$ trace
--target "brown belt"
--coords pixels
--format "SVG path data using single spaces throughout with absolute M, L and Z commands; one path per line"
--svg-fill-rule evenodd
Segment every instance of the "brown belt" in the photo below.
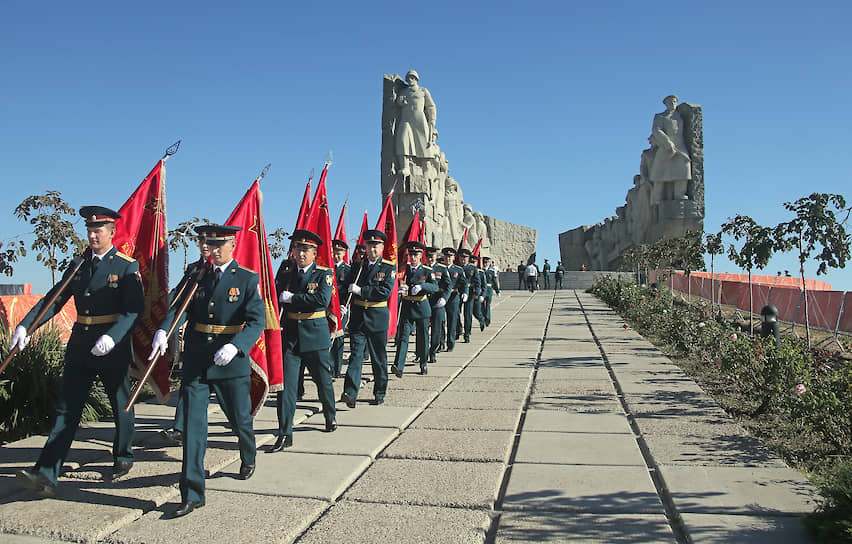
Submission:
M 287 312 L 286 315 L 287 319 L 291 319 L 300 321 L 305 320 L 317 319 L 326 317 L 326 310 L 321 310 L 323 311 L 301 313 L 295 312 Z
M 353 299 L 353 303 L 359 306 L 367 308 L 374 307 L 382 307 L 387 306 L 387 301 L 378 301 L 380 302 L 366 301 L 357 299 Z
M 402 297 L 404 298 L 403 299 L 407 301 L 422 301 L 424 300 L 428 297 L 425 295 L 411 296 L 407 295 Z
M 117 322 L 119 317 L 118 313 L 112 314 L 97 316 L 77 316 L 76 323 L 87 325 L 94 325 L 112 323 Z
M 195 323 L 193 329 L 198 332 L 209 334 L 235 334 L 240 332 L 243 328 L 244 324 L 236 325 L 218 325 Z

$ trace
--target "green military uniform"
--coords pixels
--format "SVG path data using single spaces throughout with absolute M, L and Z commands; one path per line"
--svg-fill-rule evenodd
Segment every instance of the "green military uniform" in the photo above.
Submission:
M 429 336 L 429 325 L 431 314 L 431 306 L 428 299 L 428 294 L 438 291 L 438 287 L 431 267 L 421 264 L 416 267 L 407 266 L 405 274 L 405 281 L 409 288 L 408 295 L 403 296 L 400 311 L 401 329 L 394 362 L 394 366 L 400 376 L 404 370 L 411 330 L 415 326 L 418 340 L 417 345 L 418 349 L 417 354 L 420 364 L 422 374 L 426 373 L 430 345 Z
M 331 299 L 334 278 L 331 269 L 312 263 L 303 271 L 297 267 L 290 273 L 294 276 L 288 282 L 293 298 L 284 304 L 283 313 L 286 319 L 285 326 L 283 391 L 278 392 L 278 404 L 279 436 L 292 436 L 293 417 L 295 413 L 298 381 L 303 363 L 307 367 L 317 387 L 327 427 L 335 420 L 334 392 L 331 381 L 331 370 L 329 360 L 330 334 L 326 317 L 326 310 Z
M 555 269 L 555 289 L 562 289 L 563 279 L 565 270 L 560 261 Z
M 491 309 L 493 296 L 495 293 L 500 295 L 499 277 L 497 272 L 493 267 L 489 267 L 485 272 L 485 278 L 484 299 L 485 297 L 483 316 L 486 326 L 490 326 L 491 320 Z
M 450 297 L 447 302 L 446 306 L 447 320 L 447 333 L 446 337 L 447 351 L 453 351 L 457 335 L 457 329 L 459 325 L 460 319 L 461 299 L 463 294 L 467 293 L 468 287 L 468 281 L 463 269 L 464 268 L 454 263 L 448 266 L 448 271 L 450 286 Z
M 475 299 L 474 303 L 473 314 L 480 324 L 480 330 L 484 330 L 486 325 L 485 316 L 485 303 L 486 281 L 486 275 L 484 269 L 477 267 L 477 274 L 480 287 L 480 295 Z
M 133 463 L 134 411 L 124 412 L 130 393 L 128 370 L 133 358 L 130 332 L 144 308 L 144 295 L 138 274 L 139 266 L 136 261 L 111 247 L 96 264 L 88 257 L 74 276 L 66 290 L 57 299 L 37 325 L 41 326 L 60 311 L 72 295 L 78 316 L 73 328 L 65 351 L 61 395 L 56 407 L 57 415 L 45 445 L 35 465 L 35 471 L 42 474 L 55 486 L 79 424 L 83 408 L 95 378 L 100 378 L 108 395 L 115 422 L 115 433 L 112 453 L 116 463 Z M 19 326 L 29 328 L 46 302 L 57 291 L 60 281 L 26 315 Z M 113 349 L 103 356 L 95 356 L 90 352 L 101 335 L 108 335 L 115 343 Z M 70 267 L 64 274 L 63 281 L 73 272 Z
M 519 290 L 524 290 L 528 288 L 526 281 L 526 266 L 523 262 L 518 265 L 517 273 L 518 273 Z
M 545 290 L 550 287 L 550 273 L 551 267 L 549 263 L 546 259 L 542 269 L 542 274 L 544 286 Z
M 332 341 L 331 356 L 331 363 L 333 375 L 335 377 L 339 376 L 342 369 L 342 365 L 344 346 L 344 335 L 340 335 Z M 345 280 L 351 269 L 351 266 L 342 260 L 339 264 L 335 265 L 334 276 L 338 292 L 342 303 L 345 301 L 343 288 Z M 348 325 L 349 314 L 342 316 L 342 325 L 341 330 L 345 330 Z
M 250 390 L 251 361 L 248 353 L 262 333 L 266 322 L 265 307 L 258 290 L 259 276 L 253 271 L 242 267 L 233 259 L 220 274 L 216 267 L 201 280 L 186 313 L 187 325 L 184 340 L 182 388 L 184 416 L 184 445 L 180 487 L 182 500 L 203 504 L 205 500 L 205 481 L 204 460 L 207 444 L 207 413 L 211 389 L 215 391 L 222 409 L 238 439 L 241 460 L 244 467 L 255 466 L 256 449 L 252 424 Z M 237 354 L 224 366 L 214 365 L 214 354 L 227 343 L 237 347 Z M 167 331 L 176 317 L 178 304 L 165 317 L 160 329 Z
M 437 290 L 428 295 L 431 308 L 431 342 L 429 348 L 429 362 L 434 363 L 436 359 L 436 354 L 440 347 L 445 345 L 446 339 L 446 322 L 447 314 L 446 307 L 452 292 L 451 278 L 448 267 L 442 263 L 436 263 L 432 268 L 434 277 L 437 284 Z
M 360 295 L 352 294 L 349 325 L 350 337 L 350 357 L 345 380 L 344 395 L 352 400 L 357 399 L 360 386 L 363 359 L 365 351 L 369 351 L 373 374 L 374 384 L 373 394 L 377 401 L 383 401 L 388 384 L 386 347 L 389 322 L 389 311 L 387 303 L 392 291 L 396 276 L 395 265 L 390 261 L 383 258 L 371 264 L 368 259 L 354 262 L 346 280 L 347 292 L 350 285 L 356 284 L 361 287 Z
M 478 266 L 468 263 L 464 268 L 464 272 L 468 282 L 468 288 L 467 292 L 468 296 L 467 301 L 463 303 L 464 313 L 464 341 L 469 343 L 474 313 L 474 307 L 478 302 L 478 298 L 481 294 L 482 288 L 482 283 L 478 271 Z

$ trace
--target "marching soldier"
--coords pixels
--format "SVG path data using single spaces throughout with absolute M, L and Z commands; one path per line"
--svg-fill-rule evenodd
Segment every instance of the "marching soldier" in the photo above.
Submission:
M 478 268 L 475 264 L 468 262 L 471 256 L 470 250 L 464 249 L 458 254 L 462 257 L 460 264 L 462 264 L 468 284 L 468 290 L 462 298 L 464 313 L 464 342 L 469 344 L 472 327 L 474 304 L 480 295 L 482 287 L 478 273 Z
M 128 372 L 133 357 L 130 332 L 144 308 L 144 297 L 138 273 L 139 265 L 135 260 L 117 251 L 112 243 L 115 233 L 115 220 L 121 217 L 115 211 L 99 206 L 85 206 L 79 210 L 85 221 L 91 256 L 83 263 L 65 290 L 61 292 L 40 322 L 34 325 L 39 326 L 61 311 L 68 299 L 73 296 L 78 317 L 73 327 L 65 353 L 61 395 L 56 407 L 57 415 L 46 443 L 34 467 L 17 471 L 16 477 L 20 485 L 34 490 L 43 496 L 54 496 L 59 474 L 80 422 L 82 411 L 93 381 L 99 376 L 107 392 L 115 421 L 112 480 L 128 474 L 133 464 L 134 411 L 123 411 L 130 395 Z M 59 288 L 60 283 L 48 292 L 27 314 L 16 328 L 11 340 L 11 346 L 22 350 L 28 342 L 27 329 L 31 327 L 38 313 Z M 65 271 L 65 279 L 71 274 L 73 269 Z
M 410 261 L 406 268 L 405 275 L 405 281 L 400 288 L 402 295 L 402 305 L 400 309 L 401 334 L 392 369 L 395 377 L 402 378 L 406 359 L 411 328 L 416 326 L 417 342 L 417 348 L 421 375 L 427 375 L 427 363 L 429 359 L 429 325 L 431 314 L 431 308 L 427 295 L 434 292 L 438 289 L 431 267 L 422 264 L 421 261 L 425 245 L 417 241 L 411 241 L 406 244 Z
M 518 266 L 517 270 L 519 286 L 519 290 L 523 290 L 527 289 L 526 276 L 526 265 L 523 261 Z
M 343 286 L 346 278 L 352 267 L 344 261 L 344 257 L 349 248 L 347 242 L 337 239 L 332 240 L 333 250 L 333 256 L 335 264 L 334 269 L 334 275 L 338 293 L 343 300 Z M 344 347 L 344 335 L 340 335 L 332 341 L 331 356 L 332 378 L 337 378 L 341 377 L 342 363 Z M 342 317 L 342 323 L 341 330 L 345 330 L 348 323 L 348 314 Z
M 285 328 L 283 367 L 284 371 L 283 390 L 278 392 L 277 401 L 279 426 L 277 439 L 270 451 L 277 452 L 293 445 L 292 430 L 296 405 L 299 374 L 303 365 L 308 369 L 317 387 L 324 414 L 326 432 L 336 431 L 334 397 L 329 360 L 329 351 L 331 340 L 326 317 L 326 309 L 331 300 L 334 277 L 332 271 L 315 263 L 318 248 L 324 241 L 316 234 L 306 229 L 297 229 L 291 237 L 294 260 L 296 265 L 286 283 L 287 289 L 279 289 L 279 301 L 284 304 Z
M 450 275 L 447 265 L 436 261 L 437 247 L 427 247 L 425 251 L 427 259 L 427 265 L 431 266 L 438 289 L 434 292 L 428 294 L 431 310 L 431 340 L 429 348 L 429 363 L 433 365 L 436 361 L 436 353 L 445 349 L 446 329 L 446 305 L 452 291 Z
M 172 512 L 172 517 L 181 517 L 205 505 L 205 482 L 204 459 L 206 453 L 208 424 L 207 413 L 211 389 L 216 392 L 221 407 L 238 439 L 241 462 L 239 478 L 245 480 L 254 475 L 256 452 L 250 400 L 251 366 L 249 352 L 262 332 L 266 322 L 265 307 L 259 293 L 259 277 L 257 273 L 241 266 L 233 257 L 236 233 L 241 227 L 211 224 L 196 227 L 196 232 L 204 237 L 210 249 L 213 267 L 210 273 L 203 276 L 184 317 L 176 315 L 178 304 L 168 313 L 154 337 L 150 359 L 165 352 L 167 345 L 166 331 L 176 319 L 187 319 L 187 325 L 184 342 L 182 388 L 184 416 L 184 444 L 180 486 L 182 503 Z
M 386 347 L 389 322 L 388 302 L 396 277 L 395 265 L 390 261 L 382 258 L 386 236 L 382 231 L 371 229 L 364 232 L 364 238 L 367 250 L 364 260 L 354 262 L 346 281 L 348 293 L 352 293 L 349 321 L 350 339 L 350 358 L 345 380 L 344 391 L 340 399 L 350 408 L 355 408 L 360 385 L 364 352 L 369 350 L 374 380 L 374 404 L 383 404 L 388 384 Z
M 500 296 L 499 276 L 489 257 L 483 257 L 483 265 L 485 269 L 485 280 L 483 317 L 485 322 L 486 327 L 491 325 L 491 309 L 493 294 Z
M 548 259 L 544 259 L 544 264 L 542 268 L 542 276 L 544 284 L 544 289 L 549 289 L 550 285 L 550 276 L 551 266 L 548 261 Z
M 451 247 L 446 247 L 441 250 L 448 265 L 449 287 L 449 297 L 446 304 L 447 323 L 446 334 L 446 350 L 449 352 L 453 351 L 457 334 L 457 328 L 459 325 L 460 309 L 461 301 L 467 297 L 467 279 L 465 275 L 463 267 L 453 261 L 457 251 Z
M 480 257 L 472 254 L 471 259 L 472 264 L 476 267 L 476 273 L 479 285 L 480 286 L 479 295 L 474 297 L 473 315 L 479 323 L 481 332 L 482 330 L 483 332 L 486 326 L 484 314 L 485 296 L 484 297 L 485 291 L 486 278 L 484 269 L 480 265 Z
M 561 261 L 558 261 L 557 267 L 555 269 L 555 289 L 562 289 L 563 285 L 563 278 L 565 270 L 563 266 Z

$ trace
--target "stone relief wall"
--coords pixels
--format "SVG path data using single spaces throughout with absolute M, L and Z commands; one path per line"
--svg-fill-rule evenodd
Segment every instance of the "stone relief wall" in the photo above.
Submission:
M 398 75 L 384 75 L 383 86 L 381 167 L 381 186 L 383 199 L 393 189 L 397 214 L 396 219 L 399 236 L 403 236 L 417 209 L 424 221 L 427 243 L 436 247 L 458 247 L 466 227 L 468 228 L 467 248 L 471 248 L 482 238 L 483 255 L 492 257 L 501 270 L 526 260 L 536 251 L 537 230 L 499 220 L 485 215 L 464 200 L 460 184 L 451 176 L 447 158 L 437 142 L 437 108 L 428 90 L 419 85 L 419 75 L 413 70 L 406 74 L 405 81 Z
M 683 103 L 678 105 L 678 96 L 670 95 L 663 100 L 666 110 L 654 116 L 649 142 L 651 146 L 641 153 L 639 173 L 633 179 L 634 186 L 627 192 L 625 205 L 616 208 L 616 215 L 609 217 L 593 226 L 583 226 L 561 233 L 559 239 L 561 259 L 567 270 L 580 270 L 584 265 L 587 270 L 617 270 L 621 264 L 621 254 L 632 246 L 653 243 L 661 239 L 683 236 L 688 230 L 703 230 L 704 208 L 703 125 L 702 109 L 700 105 Z

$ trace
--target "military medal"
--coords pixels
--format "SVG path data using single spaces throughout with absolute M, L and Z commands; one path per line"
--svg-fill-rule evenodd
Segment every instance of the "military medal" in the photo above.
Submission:
M 326 282 L 329 287 L 333 286 L 332 285 L 332 276 L 330 275 L 326 275 Z
M 312 282 L 307 284 L 307 290 L 308 294 L 315 294 L 318 284 L 314 282 Z
M 229 302 L 235 302 L 238 300 L 239 296 L 240 293 L 239 288 L 233 287 L 229 289 L 228 293 L 229 297 L 228 298 Z
M 375 276 L 378 281 L 383 281 L 385 276 L 385 273 L 381 272 L 377 272 Z
M 119 278 L 118 275 L 114 274 L 110 274 L 107 279 L 109 287 L 112 288 L 117 288 L 118 286 L 118 282 Z

